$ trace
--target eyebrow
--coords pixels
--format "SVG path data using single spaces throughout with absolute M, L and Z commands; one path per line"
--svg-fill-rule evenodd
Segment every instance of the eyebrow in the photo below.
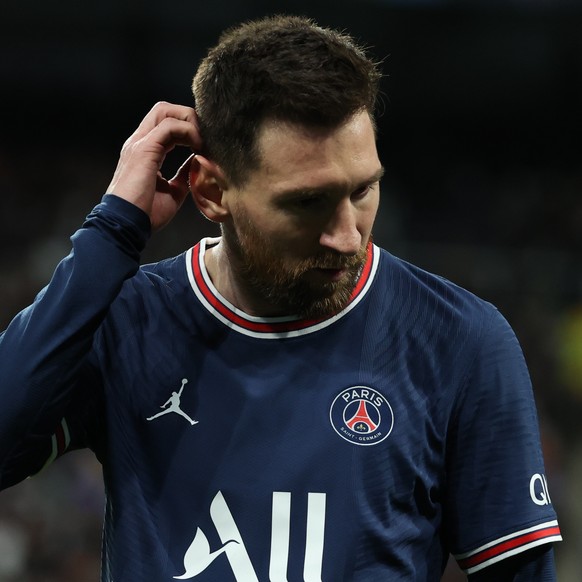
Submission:
M 331 184 L 325 185 L 316 188 L 310 187 L 298 187 L 288 190 L 284 190 L 276 193 L 276 197 L 281 200 L 292 198 L 295 196 L 306 196 L 317 195 L 339 189 L 335 184 Z M 385 168 L 382 166 L 373 174 L 367 179 L 360 182 L 354 189 L 354 192 L 361 188 L 380 181 L 385 173 Z
M 370 178 L 369 180 L 365 181 L 363 185 L 372 184 L 376 182 L 379 182 L 383 177 L 385 173 L 385 169 L 382 165 Z

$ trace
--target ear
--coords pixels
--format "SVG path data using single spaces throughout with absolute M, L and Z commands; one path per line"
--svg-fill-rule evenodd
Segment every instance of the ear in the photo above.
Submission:
M 220 167 L 206 158 L 200 155 L 195 155 L 191 165 L 189 178 L 191 194 L 197 207 L 204 216 L 213 222 L 223 222 L 229 217 L 229 211 L 223 200 L 223 193 L 227 188 L 228 183 Z

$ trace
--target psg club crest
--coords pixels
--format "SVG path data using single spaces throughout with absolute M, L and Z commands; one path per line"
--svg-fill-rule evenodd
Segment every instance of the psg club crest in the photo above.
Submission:
M 377 444 L 383 441 L 393 430 L 394 418 L 392 409 L 385 397 L 377 391 L 369 387 L 363 386 L 355 386 L 343 390 L 334 400 L 330 409 L 330 421 L 337 434 L 350 443 L 362 446 L 368 446 Z

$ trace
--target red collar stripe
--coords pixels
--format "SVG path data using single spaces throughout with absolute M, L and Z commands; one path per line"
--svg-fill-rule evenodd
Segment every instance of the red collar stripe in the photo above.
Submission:
M 192 250 L 191 257 L 191 266 L 195 285 L 208 305 L 219 314 L 235 325 L 258 334 L 265 333 L 285 333 L 305 329 L 320 323 L 324 319 L 314 319 L 308 320 L 291 317 L 273 318 L 252 318 L 242 315 L 222 300 L 207 280 L 207 274 L 203 266 L 204 250 L 202 243 L 198 243 Z M 367 251 L 367 258 L 361 275 L 352 293 L 351 303 L 355 300 L 365 288 L 372 270 L 374 248 L 373 244 L 369 244 Z

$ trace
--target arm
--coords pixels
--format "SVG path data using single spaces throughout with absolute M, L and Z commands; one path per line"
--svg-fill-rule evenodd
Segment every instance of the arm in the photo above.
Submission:
M 26 448 L 44 446 L 60 422 L 71 399 L 75 384 L 83 391 L 83 383 L 94 336 L 126 279 L 134 275 L 139 266 L 139 256 L 151 228 L 155 230 L 167 224 L 179 209 L 187 194 L 188 160 L 171 180 L 165 180 L 159 170 L 167 153 L 177 145 L 185 145 L 193 149 L 200 147 L 194 111 L 190 108 L 162 103 L 154 107 L 124 145 L 114 177 L 109 189 L 116 196 L 107 196 L 88 217 L 82 228 L 72 237 L 73 251 L 58 266 L 48 286 L 38 295 L 33 304 L 21 312 L 0 336 L 0 392 L 2 399 L 0 410 L 0 488 L 13 483 L 15 471 L 14 459 L 30 459 Z
M 496 571 L 508 576 L 508 580 L 520 580 L 518 572 L 539 566 L 536 556 L 561 538 L 559 526 L 548 494 L 535 403 L 526 364 L 515 334 L 501 315 L 494 311 L 488 318 L 457 401 L 448 439 L 447 488 L 447 513 L 450 544 L 461 568 L 476 580 L 494 580 Z M 552 570 L 551 560 L 541 562 L 548 573 Z
M 20 458 L 19 464 L 29 465 L 32 472 L 38 469 L 37 462 L 41 462 L 21 449 L 23 445 L 39 449 L 39 455 L 46 455 L 46 441 L 55 431 L 72 397 L 73 388 L 76 382 L 89 383 L 88 369 L 85 363 L 93 342 L 93 336 L 118 293 L 124 280 L 134 274 L 138 267 L 139 253 L 145 242 L 149 228 L 147 217 L 134 207 L 116 197 L 106 196 L 103 201 L 89 216 L 81 229 L 72 237 L 73 249 L 70 255 L 60 262 L 48 286 L 38 295 L 33 304 L 17 315 L 0 338 L 0 392 L 3 404 L 0 410 L 0 486 L 4 487 L 14 482 L 15 469 L 10 459 Z

